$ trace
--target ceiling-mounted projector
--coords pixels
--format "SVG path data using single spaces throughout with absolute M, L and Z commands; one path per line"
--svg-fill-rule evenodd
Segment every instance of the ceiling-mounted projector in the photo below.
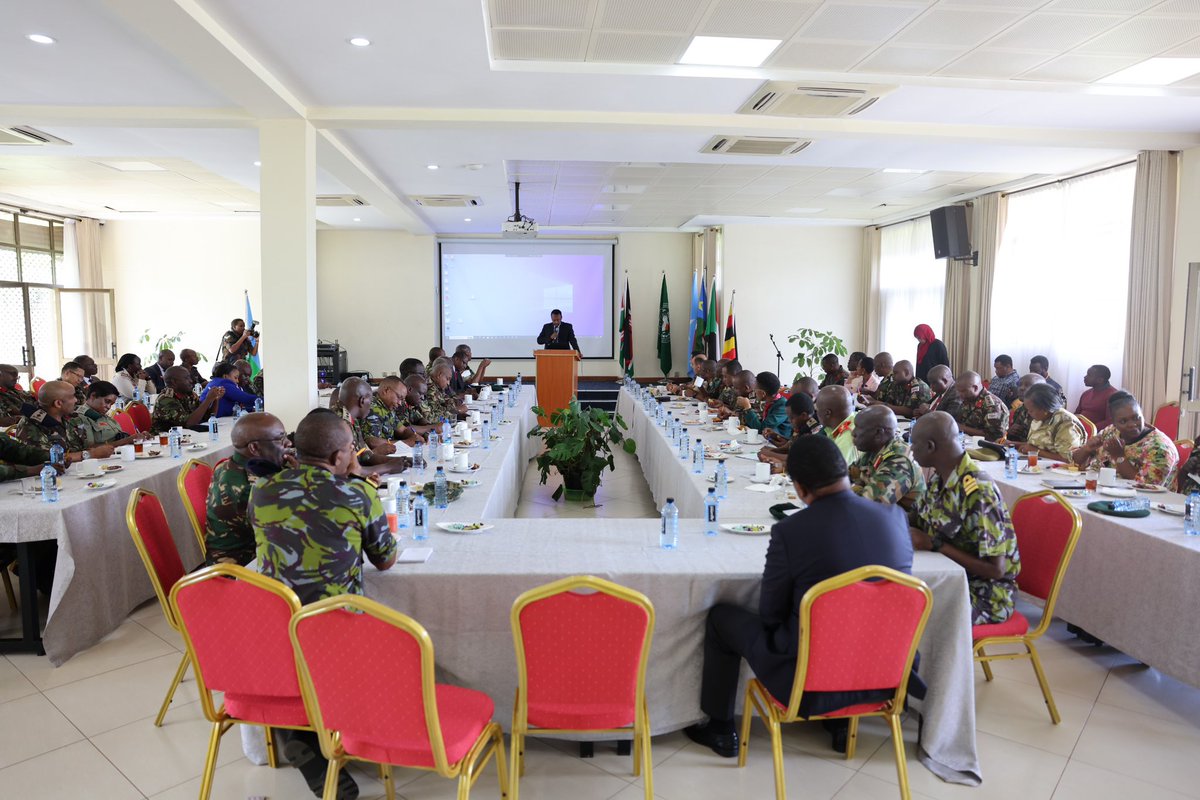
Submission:
M 502 223 L 501 233 L 503 238 L 535 238 L 538 234 L 538 227 L 536 221 L 521 214 L 520 209 L 520 182 L 515 182 L 514 214 Z

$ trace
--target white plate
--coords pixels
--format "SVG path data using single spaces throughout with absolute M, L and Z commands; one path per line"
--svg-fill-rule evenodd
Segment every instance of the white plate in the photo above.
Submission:
M 758 456 L 755 452 L 751 454 L 738 454 L 734 456 L 735 458 L 752 461 L 758 462 L 759 460 Z
M 731 533 L 755 536 L 769 535 L 771 530 L 771 526 L 762 524 L 721 524 L 720 528 Z
M 440 522 L 435 524 L 441 530 L 452 533 L 473 534 L 480 533 L 492 529 L 494 526 L 490 524 L 480 523 L 444 522 Z M 479 528 L 463 529 L 465 525 L 479 525 Z
M 1042 474 L 1045 470 L 1041 467 L 1030 467 L 1026 466 L 1017 470 L 1021 474 Z
M 1063 467 L 1052 467 L 1049 471 L 1059 475 L 1075 478 L 1083 479 L 1085 474 L 1082 470 L 1077 470 L 1073 471 Z
M 761 445 L 766 444 L 766 439 L 761 437 L 756 441 L 751 441 L 747 438 L 743 438 L 737 440 L 739 444 L 744 444 L 752 446 L 757 446 Z
M 135 454 L 135 459 L 142 460 L 146 459 L 150 459 L 162 457 L 163 453 L 160 451 L 155 451 L 153 452 L 144 452 L 139 454 Z
M 93 474 L 67 473 L 72 477 L 84 480 L 98 480 L 104 477 L 104 472 L 98 472 Z
M 1091 496 L 1092 493 L 1085 489 L 1067 489 L 1063 490 L 1059 490 L 1059 494 L 1071 498 L 1085 498 Z
M 84 488 L 88 490 L 101 490 L 113 487 L 118 483 L 114 480 L 98 480 L 85 484 Z
M 765 484 L 770 482 L 773 476 L 769 476 L 766 478 L 760 478 L 752 474 L 749 478 L 750 482 L 756 484 Z
M 1161 486 L 1151 485 L 1147 484 L 1131 483 L 1129 488 L 1132 488 L 1139 492 L 1146 493 L 1165 493 L 1169 490 Z
M 1099 493 L 1108 496 L 1120 498 L 1131 498 L 1136 497 L 1136 491 L 1130 488 L 1114 486 L 1112 487 L 1099 487 Z
M 706 476 L 706 481 L 710 483 L 715 483 L 716 481 L 715 473 Z M 727 483 L 734 483 L 737 479 L 733 476 L 727 476 Z
M 1151 503 L 1151 507 L 1159 511 L 1174 516 L 1185 516 L 1185 504 L 1179 504 Z
M 208 443 L 197 443 L 186 446 L 185 450 L 192 451 L 200 451 L 208 448 Z
M 125 468 L 119 464 L 102 464 L 101 467 L 102 472 L 106 474 L 109 473 L 120 471 Z
M 450 467 L 452 468 L 447 469 L 448 472 L 456 474 L 474 474 L 478 469 L 478 467 L 465 469 L 466 470 Z
M 478 447 L 478 443 L 472 442 L 473 443 L 458 442 L 454 442 L 454 446 L 456 449 L 470 449 Z
M 457 482 L 459 485 L 465 489 L 470 488 L 475 488 L 481 485 L 481 481 L 470 479 L 463 479 Z

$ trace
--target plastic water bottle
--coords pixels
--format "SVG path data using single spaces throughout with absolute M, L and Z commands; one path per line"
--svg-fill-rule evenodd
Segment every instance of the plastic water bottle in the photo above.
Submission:
M 417 492 L 413 504 L 413 519 L 412 524 L 414 541 L 423 541 L 428 539 L 429 533 L 428 522 L 429 504 L 423 492 Z
M 443 442 L 448 442 L 452 440 L 453 432 L 450 422 L 447 418 L 443 418 L 441 428 L 441 437 Z
M 679 443 L 679 457 L 684 460 L 688 459 L 690 454 L 689 445 L 688 430 L 685 426 L 681 431 L 681 435 Z
M 428 450 L 430 462 L 435 462 L 439 460 L 441 451 L 440 444 L 440 439 L 436 429 L 430 429 L 428 436 Z
M 1200 492 L 1191 492 L 1186 499 L 1185 507 L 1184 530 L 1186 535 L 1200 535 Z
M 254 412 L 262 412 L 264 407 L 263 400 L 261 397 L 257 397 L 254 403 Z
M 173 427 L 168 434 L 169 449 L 171 458 L 176 459 L 182 458 L 181 435 L 180 431 Z
M 47 462 L 41 471 L 40 476 L 43 502 L 51 503 L 58 502 L 59 498 L 59 491 L 57 481 L 57 471 L 51 463 Z
M 120 411 L 124 410 L 125 402 L 123 397 L 118 396 L 114 404 L 113 409 L 114 412 Z
M 1018 461 L 1016 449 L 1010 446 L 1005 449 L 1005 468 L 1004 473 L 1006 479 L 1013 480 L 1017 478 L 1018 472 L 1017 462 Z
M 718 499 L 724 499 L 728 498 L 728 471 L 724 459 L 719 459 L 715 472 L 715 488 Z
M 506 392 L 507 407 L 514 407 L 516 403 L 516 393 L 515 387 Z
M 678 545 L 678 526 L 679 512 L 673 498 L 668 498 L 661 512 L 660 547 L 664 549 L 676 549 Z
M 523 382 L 522 373 L 518 372 L 515 383 L 515 389 L 517 394 L 519 395 L 523 387 Z
M 706 536 L 718 536 L 719 511 L 719 502 L 715 488 L 710 488 L 705 499 L 705 526 L 704 531 Z
M 423 446 L 419 439 L 412 447 L 413 468 L 418 475 L 424 475 L 426 466 Z
M 211 441 L 218 441 L 218 422 L 217 417 L 214 415 L 208 419 L 207 424 L 209 435 Z
M 434 480 L 434 506 L 439 510 L 448 508 L 448 490 L 447 479 L 443 467 L 439 466 L 437 468 Z
M 692 470 L 694 474 L 703 474 L 705 463 L 704 447 L 701 439 L 697 437 L 693 453 L 693 468 Z
M 402 481 L 398 484 L 396 500 L 397 505 L 398 529 L 406 529 L 410 527 L 411 512 L 410 503 L 410 493 L 407 481 Z
M 64 446 L 59 441 L 54 441 L 49 449 L 51 464 L 60 464 L 64 462 L 65 452 Z
M 141 402 L 142 398 L 140 387 L 135 383 L 133 395 L 133 402 Z
M 487 419 L 483 419 L 481 423 L 481 430 L 482 450 L 490 450 L 491 446 L 491 427 L 489 422 Z
M 673 445 L 677 444 L 676 422 L 671 412 L 667 412 L 666 433 Z
M 235 417 L 237 420 L 244 416 L 248 413 L 245 407 L 239 404 L 236 408 Z

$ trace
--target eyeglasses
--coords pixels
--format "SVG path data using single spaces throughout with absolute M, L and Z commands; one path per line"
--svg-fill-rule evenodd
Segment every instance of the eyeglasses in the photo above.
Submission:
M 278 437 L 268 438 L 263 438 L 252 440 L 248 443 L 253 443 L 272 442 L 282 444 L 286 443 L 288 436 L 286 432 Z

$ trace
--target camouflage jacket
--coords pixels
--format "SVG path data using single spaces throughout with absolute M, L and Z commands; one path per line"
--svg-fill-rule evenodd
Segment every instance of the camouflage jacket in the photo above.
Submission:
M 719 376 L 704 382 L 703 389 L 707 398 L 714 400 L 719 398 L 723 388 L 723 383 Z
M 422 415 L 420 406 L 411 406 L 405 401 L 400 404 L 393 412 L 396 418 L 398 427 L 403 426 L 433 424 L 425 421 Z
M 83 431 L 87 448 L 93 447 L 124 438 L 128 436 L 114 418 L 100 413 L 90 408 L 86 408 L 82 411 L 76 413 L 75 417 Z
M 15 389 L 6 390 L 0 389 L 0 417 L 11 417 L 20 415 L 22 407 L 26 405 L 36 405 L 36 400 L 32 394 L 26 391 Z
M 0 434 L 0 481 L 6 481 L 26 477 L 28 473 L 20 466 L 38 466 L 50 460 L 50 455 L 48 450 L 22 443 L 5 434 Z
M 440 389 L 431 385 L 425 398 L 418 408 L 422 419 L 428 424 L 438 424 L 444 419 L 448 419 L 453 424 L 457 419 L 457 407 L 454 400 Z
M 51 417 L 40 408 L 27 417 L 23 417 L 11 435 L 18 441 L 48 451 L 51 445 L 56 441 L 60 442 L 68 452 L 78 452 L 87 449 L 86 435 L 77 418 L 72 416 L 60 422 Z
M 932 391 L 927 383 L 915 377 L 907 384 L 901 384 L 891 376 L 880 383 L 876 396 L 877 400 L 885 404 L 908 408 L 910 412 L 921 405 L 931 403 L 932 399 Z
M 1023 401 L 1015 400 L 1010 416 L 1007 433 L 1007 440 L 1013 442 L 1028 442 L 1030 431 L 1033 422 Z
M 966 426 L 983 430 L 986 439 L 995 442 L 1006 436 L 1008 422 L 1008 414 L 1007 409 L 1001 400 L 989 392 L 983 392 L 979 397 L 969 403 L 961 403 L 952 414 L 960 426 Z
M 849 373 L 843 367 L 839 366 L 838 370 L 833 373 L 826 373 L 820 383 L 818 388 L 824 388 L 828 386 L 836 385 L 840 386 L 845 384 L 850 377 Z
M 738 396 L 736 390 L 731 386 L 723 386 L 718 396 L 720 402 L 731 409 L 733 407 Z
M 84 406 L 86 401 L 85 385 L 81 383 L 75 387 L 76 408 L 81 410 Z
M 912 456 L 910 446 L 901 439 L 895 439 L 877 452 L 863 454 L 850 468 L 850 476 L 854 492 L 868 499 L 888 504 L 899 504 L 908 509 L 925 490 L 925 480 L 921 469 Z
M 320 467 L 302 465 L 279 472 L 255 485 L 251 491 L 247 512 L 254 532 L 261 573 L 291 587 L 304 604 L 345 593 L 363 594 L 363 553 L 375 560 L 386 560 L 394 555 L 397 545 L 389 530 L 382 506 L 374 487 L 360 479 L 339 477 Z
M 247 507 L 251 487 L 257 479 L 248 474 L 246 468 L 247 458 L 236 451 L 231 457 L 218 464 L 214 470 L 206 500 L 206 564 L 225 563 L 246 564 L 255 557 L 255 537 L 247 516 Z
M 990 476 L 974 463 L 969 455 L 965 454 L 954 472 L 944 481 L 935 472 L 923 496 L 918 498 L 910 515 L 911 524 L 931 536 L 936 543 L 949 544 L 971 555 L 983 558 L 1003 556 L 1005 560 L 1004 577 L 997 580 L 987 579 L 968 573 L 968 584 L 972 605 L 973 624 L 1004 622 L 1013 614 L 1016 589 L 1015 580 L 1021 569 L 1016 537 L 1006 506 Z
M 264 398 L 263 373 L 261 368 L 251 381 L 251 391 L 260 398 Z
M 1086 435 L 1082 424 L 1074 414 L 1062 408 L 1043 421 L 1032 421 L 1027 441 L 1040 449 L 1052 452 L 1066 461 L 1071 461 L 1071 452 L 1086 442 Z
M 942 411 L 956 417 L 962 406 L 961 400 L 953 386 L 940 395 L 932 397 L 930 404 L 930 411 Z
M 372 403 L 369 415 L 363 420 L 362 425 L 365 435 L 390 440 L 396 438 L 396 430 L 399 424 L 396 410 L 389 410 L 377 396 Z
M 357 457 L 360 464 L 365 464 L 369 463 L 372 457 L 364 437 L 364 428 L 362 422 L 352 419 L 345 407 L 340 407 L 334 412 L 344 421 L 349 425 L 352 433 L 355 452 L 360 453 Z M 366 450 L 368 452 L 359 452 Z
M 186 427 L 188 419 L 202 401 L 193 393 L 179 395 L 173 390 L 169 390 L 159 396 L 155 404 L 151 421 L 151 432 L 156 434 L 168 431 L 173 427 Z M 205 420 L 216 406 L 215 402 L 200 421 Z

